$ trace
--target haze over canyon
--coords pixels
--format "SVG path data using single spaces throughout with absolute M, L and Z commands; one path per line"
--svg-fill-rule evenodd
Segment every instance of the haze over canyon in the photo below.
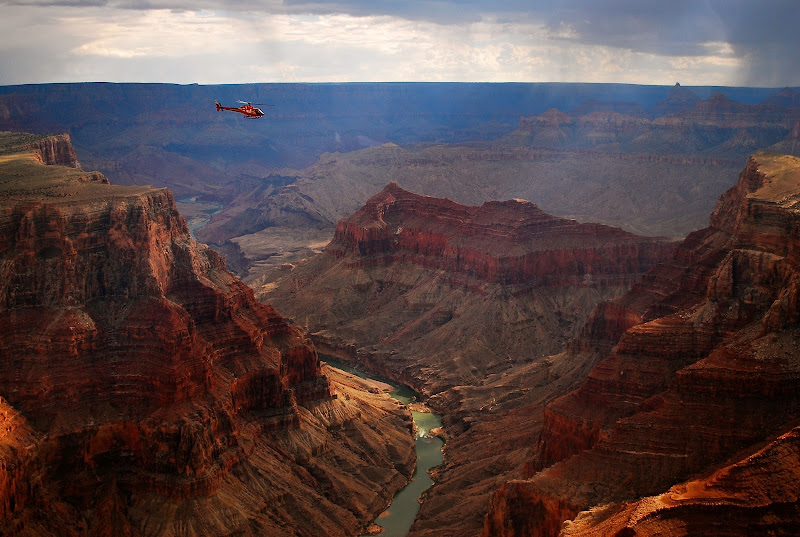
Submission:
M 435 484 L 423 496 L 409 535 L 504 537 L 800 534 L 800 356 L 797 352 L 800 316 L 800 92 L 795 88 L 729 88 L 595 84 L 365 84 L 150 85 L 146 84 L 53 84 L 0 87 L 0 405 L 5 426 L 0 437 L 0 533 L 7 535 L 196 535 L 355 536 L 380 530 L 375 520 L 414 473 L 414 426 L 409 408 L 384 394 L 385 385 L 353 376 L 326 363 L 336 360 L 414 389 L 417 398 L 443 417 L 444 462 L 431 471 Z M 261 102 L 266 116 L 256 120 L 214 109 L 213 100 Z

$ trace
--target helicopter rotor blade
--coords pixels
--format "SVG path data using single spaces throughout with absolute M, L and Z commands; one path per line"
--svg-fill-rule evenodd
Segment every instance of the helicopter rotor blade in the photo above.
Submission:
M 246 101 L 240 100 L 236 101 L 241 104 L 244 104 L 254 106 L 274 106 L 274 104 L 258 103 L 254 103 Z

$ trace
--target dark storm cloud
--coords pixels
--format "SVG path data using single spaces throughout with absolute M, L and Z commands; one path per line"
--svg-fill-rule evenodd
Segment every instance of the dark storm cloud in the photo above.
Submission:
M 772 0 L 757 2 L 749 0 L 708 0 L 704 2 L 685 0 L 646 2 L 634 0 L 608 0 L 604 2 L 591 3 L 566 0 L 555 4 L 555 9 L 539 11 L 545 17 L 547 26 L 554 32 L 568 28 L 574 30 L 573 39 L 582 43 L 621 47 L 635 51 L 671 56 L 709 55 L 709 43 L 728 43 L 731 47 L 730 55 L 744 61 L 741 84 L 774 85 L 789 75 L 797 82 L 800 62 L 800 2 L 796 0 Z
M 742 75 L 741 83 L 765 86 L 783 85 L 788 76 L 793 80 L 792 85 L 800 84 L 800 0 L 775 0 L 770 2 L 716 2 L 719 8 L 718 13 L 727 33 L 726 38 L 734 48 L 736 56 L 746 59 L 746 68 Z

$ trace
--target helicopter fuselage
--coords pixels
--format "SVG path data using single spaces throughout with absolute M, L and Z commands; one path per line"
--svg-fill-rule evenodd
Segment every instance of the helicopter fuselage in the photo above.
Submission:
M 259 108 L 255 107 L 249 103 L 245 103 L 240 107 L 228 107 L 220 105 L 216 100 L 215 102 L 217 112 L 218 111 L 226 110 L 240 113 L 244 115 L 248 118 L 257 119 L 264 115 L 263 111 Z

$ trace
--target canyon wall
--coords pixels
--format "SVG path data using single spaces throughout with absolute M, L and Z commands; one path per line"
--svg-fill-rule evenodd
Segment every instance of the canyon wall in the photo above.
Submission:
M 225 270 L 222 257 L 193 240 L 167 189 L 113 186 L 99 173 L 44 163 L 77 164 L 66 139 L 41 139 L 1 155 L 0 210 L 0 390 L 5 431 L 0 452 L 3 458 L 0 476 L 0 526 L 6 535 L 148 534 L 259 535 L 353 535 L 371 521 L 409 477 L 414 464 L 410 416 L 384 396 L 329 382 L 309 341 L 270 307 L 256 302 L 251 290 Z
M 800 239 L 797 199 L 800 195 L 800 158 L 759 152 L 750 159 L 737 184 L 721 197 L 706 229 L 688 236 L 671 262 L 658 266 L 623 297 L 603 308 L 614 313 L 611 324 L 595 314 L 582 339 L 618 341 L 578 389 L 546 406 L 541 434 L 529 465 L 529 477 L 506 485 L 494 495 L 482 535 L 546 536 L 563 535 L 650 535 L 659 532 L 689 536 L 722 520 L 719 534 L 746 535 L 754 526 L 789 535 L 798 528 L 797 510 L 790 507 L 798 492 L 792 482 L 794 433 L 783 436 L 799 418 L 800 406 L 797 389 L 800 367 L 795 350 L 799 315 L 797 292 L 800 276 L 797 249 Z M 787 499 L 761 500 L 767 489 L 787 490 Z M 780 472 L 768 471 L 777 456 L 789 464 Z M 736 483 L 724 474 L 751 476 Z M 707 473 L 719 467 L 727 468 L 709 478 Z M 573 524 L 561 525 L 583 511 Z M 579 339 L 568 353 L 583 347 Z
M 611 106 L 600 107 L 582 114 L 577 108 L 570 115 L 554 108 L 538 116 L 522 118 L 516 131 L 503 139 L 507 144 L 562 149 L 589 149 L 626 153 L 635 156 L 639 154 L 670 156 L 678 155 L 721 159 L 741 156 L 779 143 L 787 137 L 800 117 L 800 108 L 788 103 L 747 104 L 734 101 L 718 92 L 703 101 L 689 90 L 674 88 L 660 106 L 655 108 L 657 115 L 651 119 L 628 111 L 620 111 Z

